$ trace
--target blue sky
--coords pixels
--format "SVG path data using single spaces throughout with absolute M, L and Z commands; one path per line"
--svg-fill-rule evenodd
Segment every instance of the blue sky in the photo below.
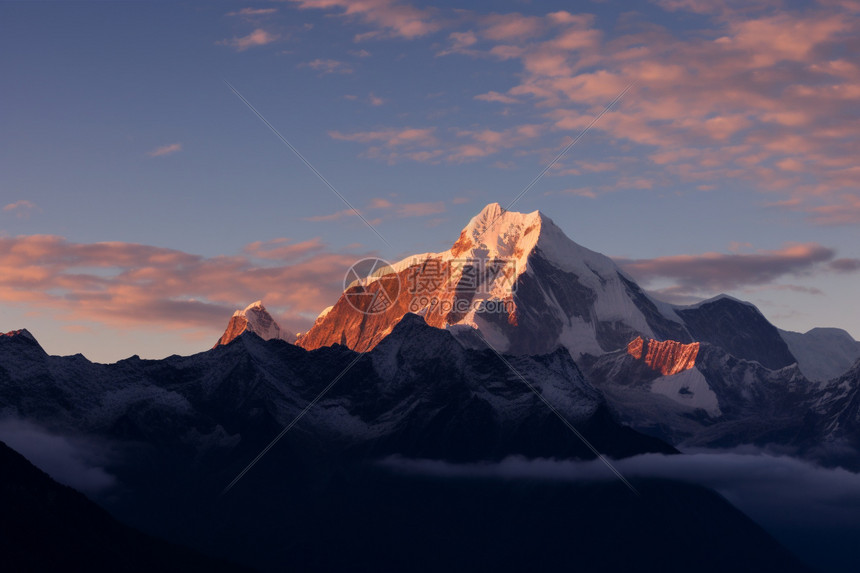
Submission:
M 389 0 L 299 0 L 279 2 L 0 2 L 0 226 L 0 331 L 28 327 L 51 353 L 81 353 L 98 360 L 197 352 L 214 343 L 233 309 L 262 298 L 287 328 L 298 331 L 335 298 L 349 262 L 371 253 L 388 259 L 448 248 L 470 217 L 491 201 L 505 205 L 629 83 L 634 86 L 516 206 L 517 211 L 543 210 L 578 243 L 617 258 L 648 288 L 677 303 L 727 293 L 755 303 L 779 327 L 803 331 L 815 326 L 839 326 L 860 339 L 860 312 L 855 302 L 860 256 L 860 195 L 857 188 L 860 6 L 852 2 L 753 3 L 670 0 L 650 3 L 570 2 L 412 3 Z M 394 246 L 381 242 L 272 134 L 223 82 L 233 84 Z

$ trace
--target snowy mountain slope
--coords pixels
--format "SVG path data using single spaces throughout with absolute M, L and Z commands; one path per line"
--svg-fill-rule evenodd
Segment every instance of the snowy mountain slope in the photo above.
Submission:
M 820 382 L 833 379 L 847 372 L 856 361 L 860 359 L 860 342 L 856 341 L 845 330 L 833 328 L 815 328 L 803 334 L 795 332 L 780 330 L 780 334 L 787 344 L 791 352 L 797 359 L 800 368 L 810 380 Z
M 860 459 L 856 452 L 860 444 L 860 359 L 850 369 L 841 376 L 825 383 L 820 383 L 819 389 L 815 392 L 810 409 L 810 418 L 815 427 L 814 439 L 807 439 L 804 444 L 811 455 L 842 465 L 856 471 L 860 471 Z
M 476 330 L 498 350 L 516 354 L 545 354 L 562 345 L 576 359 L 594 357 L 623 348 L 637 337 L 686 343 L 701 341 L 720 346 L 740 358 L 757 361 L 770 368 L 782 368 L 796 361 L 777 329 L 752 305 L 723 295 L 693 306 L 675 307 L 650 297 L 608 257 L 576 244 L 548 217 L 538 211 L 526 214 L 507 211 L 492 203 L 471 219 L 449 251 L 411 256 L 391 265 L 392 273 L 371 279 L 360 288 L 370 293 L 392 292 L 398 284 L 397 295 L 383 313 L 362 313 L 352 305 L 349 291 L 320 316 L 312 328 L 298 339 L 297 344 L 310 349 L 339 343 L 363 352 L 377 345 L 406 312 L 420 313 L 432 327 L 448 329 L 464 344 L 477 349 L 487 345 L 470 331 Z
M 205 449 L 233 448 L 244 436 L 244 428 L 285 426 L 325 385 L 358 356 L 344 347 L 325 348 L 310 352 L 278 340 L 265 341 L 249 331 L 228 344 L 197 355 L 153 361 L 131 358 L 111 365 L 93 364 L 80 357 L 48 357 L 31 336 L 0 338 L 0 411 L 58 429 L 122 440 L 139 440 L 152 445 Z M 493 352 L 465 350 L 448 332 L 429 327 L 421 318 L 409 313 L 377 348 L 360 359 L 305 418 L 306 426 L 341 447 L 360 448 L 372 443 L 378 452 L 470 459 L 511 455 L 591 456 L 528 388 Z M 665 444 L 625 430 L 609 419 L 603 397 L 584 379 L 566 350 L 543 356 L 510 358 L 511 363 L 572 423 L 594 426 L 596 443 L 601 443 L 609 455 L 641 451 L 671 451 Z
M 488 344 L 514 356 L 553 355 L 560 347 L 567 351 L 606 395 L 608 404 L 627 424 L 676 444 L 702 445 L 768 443 L 797 447 L 825 431 L 806 419 L 810 408 L 822 400 L 834 405 L 837 390 L 829 386 L 824 399 L 804 374 L 813 368 L 845 371 L 854 351 L 853 341 L 836 331 L 824 330 L 793 338 L 775 328 L 754 305 L 723 295 L 689 306 L 672 306 L 650 297 L 610 259 L 574 243 L 543 213 L 514 213 L 492 203 L 470 220 L 450 250 L 405 258 L 356 287 L 374 293 L 395 294 L 384 312 L 360 312 L 346 293 L 323 313 L 297 344 L 312 350 L 337 345 L 363 351 L 377 348 L 409 312 L 419 313 L 429 325 L 450 332 L 462 347 L 485 352 Z M 439 367 L 406 355 L 383 369 L 390 370 Z M 428 350 L 419 345 L 411 347 L 413 356 L 426 358 Z M 443 355 L 458 356 L 460 349 L 446 348 Z M 804 356 L 798 369 L 794 352 Z M 812 416 L 817 418 L 828 415 L 823 409 Z
M 454 326 L 477 328 L 498 350 L 519 354 L 549 353 L 561 344 L 576 357 L 585 354 L 597 355 L 624 345 L 636 336 L 689 338 L 680 320 L 669 307 L 652 300 L 608 258 L 574 243 L 547 217 L 539 212 L 525 214 L 506 211 L 497 204 L 490 204 L 471 220 L 449 251 L 409 257 L 391 265 L 402 288 L 389 309 L 380 314 L 363 314 L 352 307 L 345 294 L 297 341 L 301 347 L 314 348 L 340 343 L 360 351 L 374 347 L 407 311 L 422 314 L 430 325 L 443 329 Z M 368 290 L 380 289 L 380 280 L 365 285 Z M 459 335 L 463 330 L 456 328 L 452 332 Z M 508 303 L 501 311 L 499 302 Z
M 635 351 L 609 353 L 592 362 L 586 369 L 586 375 L 606 396 L 611 408 L 624 422 L 641 431 L 660 437 L 678 446 L 730 447 L 747 444 L 788 448 L 801 452 L 807 442 L 823 435 L 810 425 L 810 409 L 818 400 L 817 387 L 806 379 L 795 364 L 776 370 L 767 369 L 758 362 L 739 359 L 718 346 L 699 342 L 694 365 L 686 369 L 669 368 L 669 374 L 663 374 L 667 369 L 661 364 L 650 364 Z M 680 353 L 676 353 L 676 359 L 689 358 Z M 860 451 L 860 441 L 854 447 Z

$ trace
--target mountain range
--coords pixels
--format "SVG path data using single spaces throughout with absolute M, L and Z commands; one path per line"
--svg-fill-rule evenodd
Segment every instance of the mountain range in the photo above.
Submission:
M 310 350 L 338 344 L 364 353 L 382 342 L 405 316 L 417 313 L 428 325 L 448 331 L 465 348 L 496 351 L 517 356 L 541 355 L 566 350 L 587 378 L 605 396 L 610 411 L 623 423 L 679 447 L 729 447 L 748 444 L 788 451 L 820 461 L 860 469 L 860 455 L 854 455 L 860 444 L 855 438 L 860 419 L 851 415 L 847 393 L 856 392 L 856 372 L 860 363 L 860 344 L 839 328 L 816 328 L 804 334 L 777 329 L 754 305 L 723 295 L 689 306 L 670 305 L 648 294 L 610 258 L 572 242 L 550 218 L 539 212 L 524 214 L 507 211 L 492 203 L 471 219 L 449 251 L 406 257 L 347 290 L 294 343 Z M 369 312 L 356 303 L 358 293 L 370 301 L 381 295 L 391 299 L 381 312 Z M 249 332 L 264 332 L 274 320 L 256 303 L 262 326 L 250 325 Z M 232 320 L 225 336 L 234 331 Z
M 265 571 L 282 571 L 286 567 L 304 571 L 366 570 L 464 571 L 485 568 L 500 571 L 566 566 L 573 551 L 582 570 L 625 569 L 655 562 L 665 571 L 686 571 L 692 558 L 713 554 L 702 571 L 744 570 L 807 571 L 803 564 L 725 500 L 701 487 L 661 479 L 633 480 L 631 492 L 605 468 L 605 480 L 581 483 L 531 478 L 440 476 L 420 470 L 422 463 L 488 468 L 509 460 L 594 459 L 594 454 L 540 400 L 529 383 L 592 445 L 612 460 L 645 454 L 680 455 L 668 444 L 617 423 L 600 392 L 585 380 L 566 350 L 534 357 L 506 356 L 528 385 L 492 351 L 463 348 L 449 332 L 431 327 L 416 315 L 407 315 L 382 342 L 365 355 L 338 345 L 309 351 L 277 339 L 266 341 L 250 332 L 202 354 L 149 361 L 134 357 L 109 365 L 91 363 L 81 356 L 49 357 L 26 330 L 0 339 L 0 393 L 2 410 L 48 433 L 90 443 L 109 453 L 98 463 L 117 483 L 94 497 L 122 522 L 155 536 Z M 222 490 L 286 426 L 313 402 L 306 416 L 229 492 Z M 350 365 L 346 373 L 317 403 L 312 400 Z M 628 551 L 612 553 L 620 542 Z
M 518 214 L 491 203 L 470 221 L 451 248 L 379 266 L 350 284 L 307 332 L 288 338 L 260 300 L 235 313 L 215 347 L 192 356 L 147 360 L 134 356 L 113 364 L 94 364 L 82 356 L 49 356 L 26 329 L 0 335 L 0 414 L 96 453 L 90 461 L 115 482 L 92 496 L 123 523 L 205 553 L 268 571 L 487 569 L 501 571 L 570 566 L 572 555 L 582 570 L 649 568 L 685 572 L 693 560 L 701 571 L 803 571 L 807 567 L 721 497 L 705 488 L 663 479 L 617 480 L 612 461 L 643 456 L 679 456 L 687 448 L 723 448 L 752 445 L 858 471 L 860 460 L 860 344 L 838 329 L 816 329 L 804 334 L 780 331 L 749 303 L 722 296 L 690 306 L 670 305 L 650 295 L 608 257 L 575 244 L 543 213 Z M 604 461 L 605 479 L 599 482 L 491 477 L 502 464 L 532 464 L 544 460 Z

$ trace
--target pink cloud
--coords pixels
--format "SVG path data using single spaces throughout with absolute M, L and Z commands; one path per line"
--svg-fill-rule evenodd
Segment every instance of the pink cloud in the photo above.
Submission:
M 616 180 L 594 188 L 655 188 L 655 182 L 690 185 L 690 189 L 714 189 L 717 182 L 735 180 L 779 197 L 771 203 L 804 212 L 818 224 L 850 224 L 858 220 L 856 151 L 860 126 L 854 107 L 860 95 L 860 66 L 848 55 L 860 34 L 858 11 L 851 3 L 827 1 L 796 9 L 775 0 L 751 3 L 734 0 L 663 0 L 657 3 L 666 11 L 698 13 L 696 34 L 685 34 L 633 15 L 622 16 L 610 36 L 597 27 L 595 16 L 560 11 L 538 16 L 461 11 L 445 20 L 437 10 L 426 10 L 393 0 L 296 0 L 300 8 L 336 10 L 371 27 L 367 37 L 398 36 L 410 39 L 446 28 L 448 48 L 438 52 L 519 63 L 521 72 L 512 84 L 475 96 L 475 100 L 521 105 L 504 113 L 534 113 L 541 121 L 539 133 L 577 131 L 588 125 L 603 106 L 633 81 L 636 87 L 594 126 L 593 132 L 603 132 L 609 145 L 635 152 L 640 145 L 651 159 L 602 173 Z M 392 163 L 406 159 L 431 163 L 473 161 L 517 148 L 529 139 L 513 128 L 488 130 L 483 125 L 469 125 L 468 129 L 420 130 L 410 139 L 408 127 L 350 133 L 331 132 L 333 138 L 367 144 L 364 156 Z
M 590 27 L 594 21 L 594 16 L 587 14 L 572 14 L 566 11 L 559 11 L 547 14 L 547 18 L 551 23 L 582 28 Z
M 182 151 L 182 147 L 181 143 L 174 143 L 159 147 L 147 153 L 151 157 L 158 157 L 173 154 Z
M 579 188 L 572 188 L 563 190 L 557 193 L 561 195 L 571 195 L 589 198 L 593 199 L 597 197 L 597 193 L 593 189 L 589 187 L 583 187 Z
M 578 167 L 584 171 L 596 173 L 613 171 L 619 169 L 619 165 L 615 163 L 604 161 L 577 161 L 576 163 Z
M 203 257 L 176 250 L 122 242 L 96 243 L 75 243 L 58 236 L 33 235 L 0 238 L 0 301 L 30 306 L 36 313 L 46 313 L 60 321 L 72 323 L 99 323 L 120 328 L 154 325 L 169 329 L 197 328 L 216 332 L 223 327 L 234 309 L 245 306 L 250 301 L 261 299 L 292 327 L 307 326 L 311 320 L 305 315 L 320 311 L 339 295 L 344 273 L 360 255 L 327 252 L 318 239 L 292 244 L 283 239 L 249 244 L 242 256 Z M 264 265 L 254 261 L 258 258 L 267 260 Z
M 12 213 L 18 218 L 25 219 L 29 218 L 32 212 L 40 210 L 36 204 L 27 200 L 19 200 L 12 203 L 6 204 L 3 208 L 3 212 Z
M 225 15 L 229 16 L 252 17 L 266 16 L 274 14 L 278 12 L 278 8 L 253 8 L 247 7 L 240 10 L 230 12 Z
M 853 195 L 844 195 L 839 197 L 837 201 L 832 204 L 804 207 L 802 210 L 808 213 L 811 220 L 815 223 L 823 225 L 855 225 L 860 224 L 860 197 Z
M 279 35 L 271 33 L 261 28 L 257 28 L 248 35 L 241 37 L 236 37 L 218 42 L 221 45 L 225 45 L 231 47 L 240 52 L 253 47 L 263 46 L 275 42 L 280 39 Z
M 454 32 L 449 34 L 450 47 L 438 52 L 436 56 L 443 56 L 453 54 L 468 54 L 473 55 L 478 53 L 471 48 L 478 42 L 477 35 L 472 31 L 465 32 Z
M 324 74 L 336 73 L 341 74 L 349 74 L 353 72 L 352 68 L 347 63 L 331 59 L 316 59 L 299 65 L 311 68 Z
M 494 91 L 490 91 L 486 93 L 474 96 L 474 99 L 483 101 L 492 102 L 496 102 L 508 104 L 513 104 L 520 103 L 518 99 Z
M 432 162 L 446 161 L 455 163 L 474 160 L 496 154 L 502 150 L 516 148 L 536 138 L 544 132 L 543 126 L 536 124 L 525 124 L 498 131 L 489 129 L 475 130 L 449 130 L 457 138 L 471 140 L 465 144 L 454 141 L 440 141 L 434 128 L 389 128 L 381 130 L 351 133 L 347 134 L 335 131 L 329 133 L 332 139 L 364 143 L 370 145 L 365 153 L 367 157 L 382 159 L 390 163 L 395 163 L 403 158 L 423 162 Z
M 550 42 L 550 46 L 559 50 L 574 51 L 591 49 L 599 45 L 603 35 L 601 31 L 593 29 L 568 29 L 560 34 Z
M 481 18 L 482 35 L 490 40 L 498 41 L 517 40 L 533 37 L 539 34 L 546 24 L 542 18 L 531 16 L 526 16 L 516 13 L 509 14 L 491 14 Z
M 431 144 L 436 142 L 434 135 L 435 128 L 403 128 L 401 129 L 392 128 L 378 131 L 355 132 L 350 134 L 345 134 L 338 131 L 329 132 L 329 135 L 335 140 L 353 141 L 365 143 L 379 142 L 389 146 L 397 146 L 415 143 L 422 143 Z
M 808 62 L 814 49 L 821 45 L 852 29 L 852 23 L 840 15 L 830 15 L 810 14 L 799 17 L 793 14 L 783 13 L 773 16 L 733 22 L 730 26 L 731 32 L 717 41 L 732 49 L 736 49 L 752 56 L 742 64 L 753 67 L 766 67 L 785 61 Z
M 445 212 L 446 210 L 444 203 L 440 201 L 441 202 L 425 202 L 419 203 L 403 204 L 396 206 L 396 215 L 399 217 L 421 217 Z
M 383 198 L 374 198 L 361 211 L 377 212 L 379 216 L 371 222 L 377 224 L 388 218 L 399 218 L 422 217 L 442 213 L 446 211 L 444 202 L 395 203 Z M 338 220 L 356 214 L 351 210 L 345 210 L 326 215 L 305 218 L 305 220 L 316 222 L 329 222 Z
M 420 9 L 408 4 L 402 3 L 395 0 L 290 0 L 298 5 L 299 9 L 340 9 L 343 16 L 355 18 L 378 29 L 366 34 L 361 34 L 356 37 L 358 41 L 379 36 L 382 31 L 392 35 L 404 37 L 410 39 L 426 35 L 441 29 L 441 24 L 433 17 L 433 11 L 428 9 Z
M 291 243 L 287 238 L 279 238 L 268 241 L 257 241 L 249 244 L 244 247 L 243 252 L 252 257 L 256 258 L 272 260 L 288 261 L 303 257 L 307 255 L 323 251 L 326 246 L 317 238 L 297 243 Z
M 495 58 L 502 60 L 507 60 L 521 57 L 523 53 L 523 49 L 521 47 L 512 45 L 498 45 L 491 48 L 488 53 Z
M 838 55 L 850 35 L 860 33 L 858 19 L 835 8 L 820 8 L 802 13 L 786 11 L 767 16 L 748 16 L 741 3 L 728 3 L 714 13 L 720 16 L 713 29 L 724 28 L 710 39 L 703 35 L 680 39 L 655 26 L 606 41 L 597 33 L 582 35 L 592 25 L 586 20 L 564 26 L 569 16 L 547 16 L 560 24 L 546 31 L 546 36 L 524 45 L 521 60 L 524 72 L 521 82 L 508 88 L 508 96 L 530 96 L 538 107 L 548 108 L 546 115 L 559 130 L 583 129 L 601 106 L 614 97 L 630 81 L 637 80 L 635 89 L 594 127 L 615 137 L 652 148 L 651 158 L 682 181 L 698 181 L 707 186 L 708 180 L 743 179 L 758 185 L 763 191 L 801 194 L 816 201 L 801 201 L 799 208 L 811 213 L 815 222 L 855 221 L 848 196 L 857 193 L 856 175 L 850 167 L 859 129 L 846 102 L 860 93 L 860 74 L 855 64 Z M 673 2 L 672 8 L 712 12 L 699 2 Z M 561 49 L 563 34 L 585 39 Z M 805 186 L 793 173 L 818 182 Z
M 329 214 L 325 215 L 305 217 L 304 220 L 312 222 L 329 222 L 339 220 L 348 217 L 355 216 L 355 211 L 351 209 L 345 209 Z

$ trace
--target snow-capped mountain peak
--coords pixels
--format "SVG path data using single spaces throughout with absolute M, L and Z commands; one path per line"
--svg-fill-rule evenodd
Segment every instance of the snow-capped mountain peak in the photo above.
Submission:
M 446 254 L 450 257 L 460 257 L 468 254 L 478 258 L 516 258 L 531 250 L 537 240 L 540 230 L 541 214 L 537 211 L 525 214 L 505 210 L 497 203 L 491 203 L 471 219 L 452 248 Z
M 622 350 L 638 337 L 648 341 L 651 351 L 677 352 L 695 342 L 705 342 L 722 348 L 739 359 L 753 360 L 770 369 L 784 368 L 797 361 L 775 327 L 753 305 L 723 295 L 688 307 L 676 307 L 651 297 L 609 257 L 581 246 L 569 238 L 554 221 L 541 212 L 517 213 L 492 202 L 471 219 L 448 251 L 410 256 L 392 265 L 385 281 L 379 276 L 363 285 L 363 295 L 385 295 L 390 304 L 377 313 L 358 310 L 348 298 L 349 291 L 317 319 L 313 327 L 296 341 L 298 345 L 308 349 L 339 344 L 364 352 L 379 343 L 407 312 L 419 315 L 432 327 L 447 329 L 465 346 L 485 348 L 488 341 L 496 350 L 513 354 L 546 354 L 564 346 L 575 359 Z M 400 284 L 398 292 L 391 285 Z
M 648 298 L 608 257 L 575 244 L 549 217 L 540 212 L 520 213 L 503 209 L 498 203 L 490 203 L 469 221 L 450 250 L 439 253 L 427 253 L 406 258 L 390 266 L 402 287 L 386 312 L 371 314 L 357 311 L 344 296 L 297 341 L 307 349 L 339 343 L 360 351 L 374 347 L 408 311 L 421 315 L 432 326 L 451 329 L 457 337 L 469 339 L 472 330 L 477 330 L 499 350 L 518 354 L 547 353 L 562 345 L 575 356 L 601 353 L 623 347 L 635 337 L 686 339 L 680 318 Z M 364 286 L 370 290 L 382 288 L 377 279 Z
M 280 327 L 274 319 L 268 312 L 261 301 L 257 301 L 240 310 L 236 310 L 231 318 L 225 331 L 215 346 L 227 344 L 245 332 L 252 332 L 265 340 L 278 339 L 286 339 Z
M 233 316 L 246 316 L 250 313 L 261 310 L 266 311 L 260 299 L 248 305 L 245 309 L 237 310 L 234 312 Z

